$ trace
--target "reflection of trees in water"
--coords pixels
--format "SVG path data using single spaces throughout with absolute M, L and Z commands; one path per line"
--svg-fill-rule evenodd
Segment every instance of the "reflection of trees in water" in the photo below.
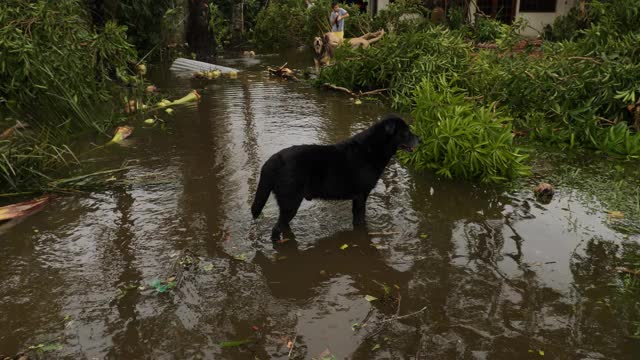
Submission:
M 640 345 L 637 340 L 633 340 L 629 338 L 637 328 L 640 318 L 640 292 L 637 288 L 633 289 L 626 288 L 623 283 L 624 275 L 617 274 L 615 270 L 617 266 L 628 264 L 628 260 L 640 260 L 640 245 L 634 242 L 625 242 L 619 245 L 611 241 L 595 237 L 589 240 L 584 247 L 584 251 L 574 253 L 572 257 L 571 268 L 574 280 L 575 298 L 575 327 L 579 329 L 579 340 L 586 342 L 598 348 L 615 349 L 623 355 L 640 354 Z
M 532 217 L 527 201 L 507 198 L 454 184 L 443 184 L 416 177 L 416 187 L 413 196 L 413 207 L 424 214 L 419 227 L 429 234 L 429 239 L 423 242 L 420 254 L 423 258 L 412 270 L 410 298 L 402 301 L 413 309 L 426 305 L 430 308 L 419 320 L 420 348 L 423 358 L 445 358 L 483 356 L 494 359 L 509 359 L 527 357 L 529 349 L 542 349 L 555 357 L 573 358 L 578 354 L 588 355 L 593 350 L 630 359 L 630 342 L 622 331 L 611 331 L 620 328 L 616 315 L 599 302 L 604 294 L 611 294 L 612 267 L 615 263 L 616 246 L 589 242 L 584 255 L 574 256 L 572 267 L 575 278 L 575 291 L 568 296 L 552 288 L 538 277 L 534 266 L 524 263 L 523 240 L 514 227 L 519 219 Z M 397 327 L 395 338 L 411 336 L 414 330 Z M 503 215 L 504 206 L 498 203 L 511 205 L 517 215 Z M 503 266 L 503 262 L 509 263 L 507 256 L 512 259 L 515 266 Z M 514 250 L 505 254 L 505 246 L 508 242 Z M 404 344 L 404 352 L 412 348 L 411 344 Z M 595 289 L 599 289 L 599 295 L 591 294 Z
M 135 225 L 131 214 L 135 198 L 125 189 L 114 192 L 117 214 L 115 235 L 114 239 L 103 239 L 106 241 L 103 258 L 111 258 L 115 255 L 118 259 L 118 276 L 111 285 L 112 288 L 128 291 L 124 288 L 130 284 L 141 284 L 143 279 L 141 272 L 136 265 L 136 252 L 134 244 L 136 237 L 133 229 Z M 137 314 L 136 307 L 141 297 L 138 291 L 133 291 L 125 296 L 119 296 L 114 300 L 118 315 L 108 326 L 113 334 L 112 338 L 113 346 L 109 348 L 108 357 L 114 357 L 133 358 L 142 352 L 141 344 L 140 323 Z
M 249 169 L 251 175 L 248 179 L 249 189 L 251 196 L 247 197 L 249 205 L 253 199 L 253 193 L 257 187 L 257 182 L 259 178 L 261 166 L 260 159 L 258 152 L 258 138 L 256 130 L 255 118 L 252 105 L 251 96 L 252 91 L 250 89 L 246 79 L 242 79 L 241 83 L 243 98 L 243 103 L 244 125 L 243 129 L 244 137 L 242 146 L 247 158 L 245 167 Z

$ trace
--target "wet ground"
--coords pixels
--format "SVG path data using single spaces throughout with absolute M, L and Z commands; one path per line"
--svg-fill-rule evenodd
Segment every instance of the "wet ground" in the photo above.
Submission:
M 40 355 L 46 358 L 263 359 L 310 358 L 397 359 L 639 359 L 640 345 L 623 331 L 623 319 L 612 304 L 612 252 L 629 240 L 607 226 L 607 215 L 572 189 L 561 188 L 549 205 L 536 202 L 528 188 L 521 191 L 439 180 L 430 173 L 417 173 L 392 161 L 368 201 L 368 230 L 352 231 L 350 203 L 305 201 L 291 225 L 296 239 L 274 247 L 268 237 L 277 215 L 277 206 L 271 198 L 260 220 L 252 221 L 249 209 L 262 163 L 275 151 L 293 144 L 337 142 L 368 126 L 389 109 L 371 100 L 357 106 L 342 94 L 328 93 L 302 83 L 283 82 L 264 73 L 265 66 L 285 62 L 279 57 L 226 60 L 221 64 L 243 69 L 237 80 L 221 79 L 209 82 L 197 107 L 177 108 L 164 130 L 143 128 L 139 123 L 129 143 L 99 160 L 113 165 L 129 159 L 129 186 L 86 196 L 62 197 L 0 238 L 0 354 L 12 354 L 43 343 Z M 195 84 L 156 73 L 157 85 L 184 94 Z M 312 62 L 305 56 L 287 56 L 290 67 L 301 68 Z M 175 288 L 163 288 L 156 283 L 176 275 Z M 249 340 L 244 346 L 229 342 Z

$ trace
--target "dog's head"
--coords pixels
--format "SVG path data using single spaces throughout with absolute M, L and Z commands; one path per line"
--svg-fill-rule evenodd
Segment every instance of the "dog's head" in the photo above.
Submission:
M 324 46 L 324 42 L 322 38 L 320 37 L 315 37 L 314 40 L 313 45 L 314 51 L 316 54 L 317 55 L 321 55 L 323 51 Z
M 398 148 L 408 152 L 413 152 L 420 142 L 418 137 L 412 133 L 409 127 L 403 119 L 396 115 L 387 115 L 382 121 L 383 126 L 386 133 L 391 139 L 392 144 Z

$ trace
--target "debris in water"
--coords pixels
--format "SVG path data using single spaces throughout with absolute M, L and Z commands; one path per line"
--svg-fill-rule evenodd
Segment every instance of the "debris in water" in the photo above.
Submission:
M 9 220 L 26 216 L 30 215 L 40 210 L 48 203 L 51 198 L 50 196 L 45 196 L 40 198 L 23 202 L 5 206 L 0 208 L 0 221 Z
M 624 219 L 625 216 L 623 212 L 619 211 L 609 211 L 608 214 L 608 218 L 609 220 L 616 219 Z
M 209 264 L 211 263 L 207 264 L 202 268 L 206 271 L 212 271 L 214 267 L 213 264 Z
M 162 281 L 157 279 L 153 280 L 150 284 L 150 287 L 154 288 L 158 293 L 163 293 L 176 287 L 177 285 L 176 280 L 175 282 L 176 277 L 171 277 L 165 281 Z
M 231 341 L 226 341 L 219 343 L 220 347 L 225 348 L 229 348 L 238 347 L 247 344 L 251 343 L 254 341 L 247 339 L 243 340 Z
M 372 347 L 371 351 L 374 352 L 381 348 L 381 345 L 380 344 L 376 344 Z
M 370 295 L 366 295 L 365 298 L 368 302 L 371 302 L 377 300 L 379 299 L 375 297 Z
M 547 203 L 550 201 L 555 192 L 554 188 L 551 184 L 547 183 L 539 183 L 533 190 L 534 193 L 537 198 Z
M 147 71 L 147 68 L 145 64 L 139 64 L 137 67 L 137 73 L 141 75 L 146 75 Z
M 148 109 L 148 106 L 142 103 L 141 101 L 132 99 L 127 102 L 126 102 L 124 110 L 126 114 L 133 114 L 140 110 L 144 110 Z
M 28 350 L 34 350 L 37 352 L 42 353 L 61 350 L 64 348 L 62 344 L 54 342 L 52 343 L 44 344 L 40 344 L 33 346 L 29 346 Z
M 616 267 L 615 270 L 616 272 L 621 273 L 625 273 L 632 274 L 637 276 L 640 275 L 640 270 L 634 270 L 624 267 Z
M 146 87 L 145 90 L 148 93 L 154 93 L 158 91 L 158 88 L 154 85 L 150 85 Z
M 146 124 L 151 125 L 155 124 L 155 121 L 157 121 L 153 118 L 147 118 L 149 119 L 145 119 L 144 122 Z
M 344 244 L 339 248 L 342 250 L 344 250 L 348 248 L 349 246 L 348 244 Z
M 395 235 L 399 234 L 399 232 L 369 232 L 368 235 L 371 236 L 384 236 Z
M 174 111 L 172 108 L 168 108 L 164 110 L 166 111 L 165 112 L 170 115 L 172 115 Z
M 221 71 L 217 70 L 211 70 L 207 71 L 202 71 L 194 73 L 192 77 L 195 79 L 210 80 L 215 79 L 221 76 Z
M 336 360 L 337 358 L 332 354 L 328 348 L 319 354 L 317 359 L 320 360 Z
M 29 125 L 28 124 L 23 122 L 17 121 L 15 125 L 5 130 L 5 131 L 0 134 L 0 140 L 6 139 L 12 137 L 18 129 L 19 130 L 20 130 L 28 127 Z
M 129 137 L 132 133 L 134 129 L 133 127 L 129 126 L 121 126 L 116 129 L 114 136 L 108 144 L 116 143 L 120 144 L 125 139 Z
M 355 99 L 354 102 L 354 104 L 359 105 L 363 104 L 361 103 L 363 102 L 359 99 Z
M 230 79 L 237 79 L 238 75 L 238 73 L 236 72 L 229 72 L 228 74 Z
M 269 70 L 270 75 L 281 77 L 285 79 L 294 81 L 298 81 L 298 79 L 294 71 L 286 67 L 287 63 L 286 63 L 281 66 L 277 68 L 274 68 L 268 67 L 268 72 Z

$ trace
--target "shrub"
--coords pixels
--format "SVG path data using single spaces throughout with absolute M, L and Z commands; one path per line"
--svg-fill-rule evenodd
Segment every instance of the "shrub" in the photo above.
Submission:
M 5 130 L 19 119 L 30 125 L 29 130 L 18 131 L 14 136 L 0 139 L 0 190 L 15 190 L 28 188 L 47 179 L 43 173 L 75 160 L 69 148 L 62 143 L 73 132 L 89 127 L 102 131 L 111 125 L 112 117 L 99 115 L 111 110 L 114 86 L 111 80 L 116 76 L 127 82 L 138 82 L 127 69 L 136 59 L 136 51 L 126 38 L 126 29 L 108 20 L 98 33 L 94 30 L 81 0 L 38 1 L 6 0 L 0 6 L 0 54 L 0 120 L 0 129 Z
M 464 93 L 459 89 L 453 88 L 443 75 L 438 80 L 422 81 L 415 91 L 415 107 L 412 113 L 415 120 L 412 126 L 413 131 L 421 138 L 421 143 L 415 152 L 402 155 L 402 159 L 407 163 L 419 169 L 437 169 L 437 174 L 450 178 L 457 177 L 468 179 L 479 179 L 484 182 L 499 182 L 518 176 L 529 174 L 529 167 L 525 165 L 526 158 L 513 144 L 510 119 L 495 113 L 485 107 L 475 106 L 464 98 Z
M 459 33 L 450 31 L 442 27 L 430 27 L 421 31 L 398 34 L 390 34 L 374 46 L 368 49 L 361 49 L 353 50 L 348 47 L 337 48 L 335 64 L 324 69 L 319 78 L 320 83 L 328 82 L 356 90 L 370 90 L 389 87 L 394 107 L 405 108 L 411 104 L 412 93 L 415 86 L 425 78 L 432 78 L 444 73 L 447 77 L 452 78 L 457 74 L 465 72 L 469 62 L 469 54 L 471 47 Z
M 276 50 L 299 45 L 304 44 L 304 33 L 300 30 L 305 28 L 306 12 L 301 1 L 293 0 L 274 0 L 269 3 L 269 5 L 258 14 L 255 29 L 255 38 L 257 46 L 262 49 L 269 50 Z
M 72 127 L 89 125 L 101 127 L 95 119 L 77 117 L 77 109 L 89 109 L 110 98 L 110 78 L 117 73 L 128 78 L 128 66 L 136 57 L 135 49 L 126 41 L 125 28 L 108 21 L 101 32 L 95 33 L 79 0 L 44 1 L 26 2 L 18 0 L 9 0 L 0 6 L 0 22 L 7 25 L 0 29 L 0 53 L 4 54 L 0 61 L 0 96 L 5 99 L 7 107 L 0 108 L 0 112 L 29 116 L 31 125 L 48 125 Z

